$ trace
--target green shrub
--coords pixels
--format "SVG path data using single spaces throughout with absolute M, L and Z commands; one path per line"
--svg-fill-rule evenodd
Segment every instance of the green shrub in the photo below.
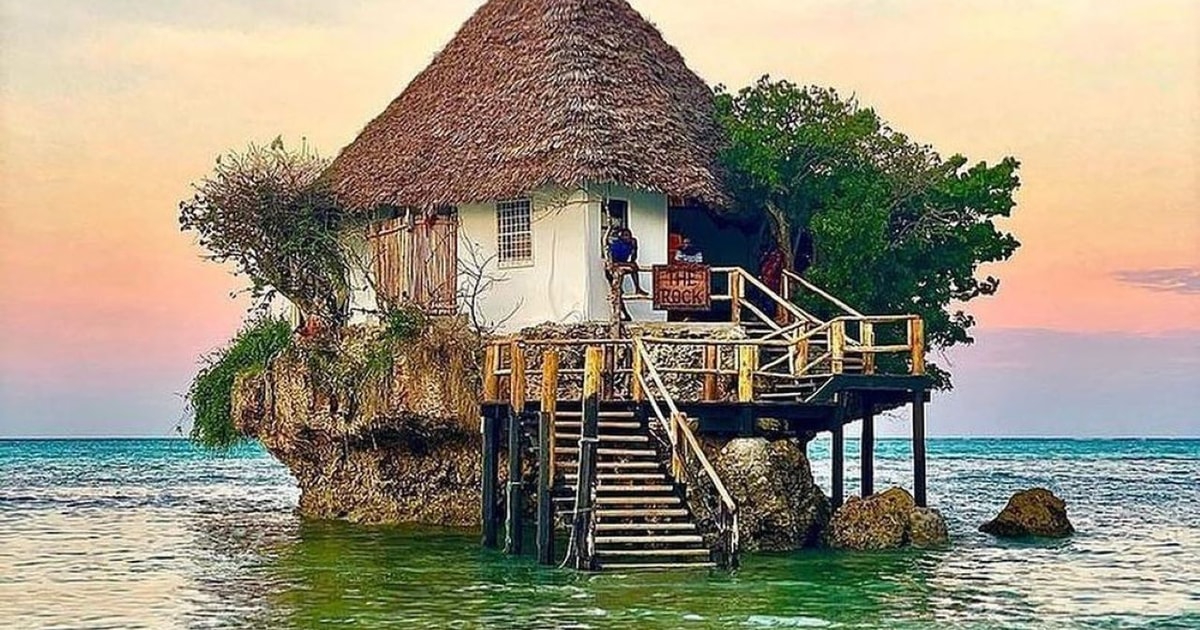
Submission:
M 403 305 L 386 313 L 382 318 L 385 335 L 392 340 L 402 341 L 414 338 L 422 332 L 427 323 L 425 314 L 420 308 L 414 305 Z
M 242 373 L 262 372 L 270 360 L 290 344 L 292 337 L 292 327 L 285 319 L 262 317 L 247 322 L 228 346 L 205 356 L 205 365 L 194 378 L 187 396 L 193 418 L 193 425 L 190 436 L 192 440 L 204 447 L 214 449 L 227 449 L 244 440 L 235 428 L 232 415 L 232 392 L 235 378 Z

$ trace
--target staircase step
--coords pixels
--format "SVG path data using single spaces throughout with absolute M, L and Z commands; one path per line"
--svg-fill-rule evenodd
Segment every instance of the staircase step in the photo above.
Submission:
M 600 434 L 599 439 L 601 443 L 610 442 L 620 442 L 647 443 L 651 440 L 648 435 L 629 434 L 625 435 L 615 434 Z M 572 443 L 577 443 L 581 438 L 581 434 L 563 433 L 556 433 L 555 438 L 561 440 L 566 440 Z
M 613 508 L 598 507 L 596 511 L 597 516 L 601 518 L 609 517 L 614 518 L 630 518 L 671 517 L 684 517 L 688 516 L 688 510 L 683 508 Z
M 653 473 L 635 472 L 633 473 L 597 473 L 597 479 L 602 485 L 606 482 L 640 482 L 644 483 L 667 482 L 667 476 L 663 473 Z M 565 474 L 565 479 L 568 485 L 573 486 L 578 477 L 575 473 Z M 611 485 L 620 486 L 622 484 L 614 483 Z
M 638 430 L 644 428 L 643 423 L 635 421 L 626 422 L 618 421 L 605 421 L 602 420 L 598 422 L 598 429 L 629 430 Z M 555 424 L 556 429 L 565 429 L 570 428 L 579 429 L 582 425 L 582 421 L 556 421 Z
M 704 542 L 702 536 L 693 534 L 689 535 L 674 534 L 672 535 L 643 535 L 639 536 L 621 535 L 598 536 L 594 539 L 597 545 L 624 544 L 696 544 Z
M 596 499 L 596 505 L 677 505 L 681 503 L 681 499 L 673 495 L 654 496 L 598 496 Z
M 618 550 L 610 549 L 596 549 L 596 557 L 611 556 L 675 557 L 681 556 L 704 557 L 708 557 L 712 554 L 708 548 L 688 548 L 686 549 L 622 549 Z
M 660 469 L 660 463 L 656 461 L 641 461 L 623 462 L 599 461 L 596 468 L 619 469 L 652 469 L 656 470 Z M 555 462 L 556 466 L 562 468 L 578 468 L 579 464 L 578 459 Z
M 633 411 L 611 411 L 601 410 L 598 415 L 600 419 L 611 418 L 636 418 L 637 414 Z M 582 418 L 583 411 L 556 411 L 556 418 Z
M 597 492 L 612 493 L 620 492 L 625 493 L 664 493 L 674 491 L 674 486 L 670 485 L 639 485 L 617 484 L 605 484 L 602 479 L 597 488 Z M 574 492 L 577 485 L 568 483 L 562 486 Z
M 644 571 L 655 571 L 700 568 L 715 568 L 716 564 L 712 562 L 690 562 L 668 563 L 621 563 L 605 562 L 600 565 L 600 569 L 613 570 Z
M 663 530 L 676 531 L 693 531 L 697 528 L 693 522 L 648 522 L 626 523 L 596 523 L 596 531 L 620 531 L 624 532 L 637 531 Z
M 601 456 L 643 457 L 658 457 L 657 451 L 650 449 L 627 449 L 598 447 L 597 454 Z M 554 449 L 556 452 L 569 455 L 579 455 L 579 447 L 562 447 Z

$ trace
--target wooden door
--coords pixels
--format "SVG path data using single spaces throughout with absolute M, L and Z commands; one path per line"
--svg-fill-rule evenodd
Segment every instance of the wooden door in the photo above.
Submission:
M 374 271 L 378 291 L 393 303 L 412 303 L 420 306 L 432 315 L 450 315 L 457 312 L 457 265 L 458 217 L 456 212 L 442 212 L 413 219 L 404 217 L 381 222 L 372 226 L 370 237 Z

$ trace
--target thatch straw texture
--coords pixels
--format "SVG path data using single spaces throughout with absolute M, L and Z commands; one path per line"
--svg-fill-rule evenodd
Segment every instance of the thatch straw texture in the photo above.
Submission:
M 469 20 L 441 53 L 335 160 L 329 172 L 336 193 L 347 207 L 366 210 L 383 205 L 426 208 L 517 197 L 547 185 L 574 186 L 612 183 L 694 200 L 714 207 L 726 204 L 717 158 L 721 139 L 709 87 L 687 67 L 681 55 L 624 0 L 490 0 Z

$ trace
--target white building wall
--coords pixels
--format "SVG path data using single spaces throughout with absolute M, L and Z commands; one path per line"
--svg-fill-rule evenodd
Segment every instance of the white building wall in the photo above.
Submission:
M 501 331 L 510 331 L 546 322 L 569 323 L 584 321 L 588 318 L 588 267 L 586 222 L 593 204 L 585 193 L 544 190 L 532 195 L 532 260 L 531 264 L 503 265 L 497 264 L 498 234 L 496 203 L 460 205 L 459 257 L 460 263 L 459 292 L 468 288 L 469 279 L 462 273 L 464 260 L 471 260 L 473 250 L 478 261 L 491 260 L 485 271 L 497 281 L 480 298 L 476 311 L 488 326 L 499 325 Z M 465 314 L 468 305 L 461 305 Z

